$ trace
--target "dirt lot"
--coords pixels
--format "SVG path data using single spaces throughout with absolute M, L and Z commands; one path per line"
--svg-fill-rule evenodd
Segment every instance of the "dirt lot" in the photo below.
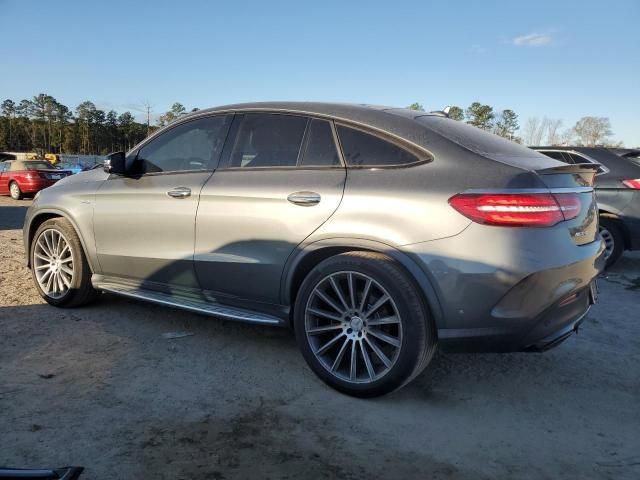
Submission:
M 85 478 L 221 479 L 244 478 L 434 478 L 439 479 L 556 478 L 640 479 L 640 255 L 627 255 L 613 271 L 601 279 L 601 301 L 592 310 L 580 332 L 556 349 L 543 354 L 475 355 L 438 355 L 430 369 L 405 389 L 379 400 L 357 400 L 341 395 L 324 386 L 305 365 L 289 331 L 227 322 L 106 295 L 91 307 L 63 311 L 43 304 L 33 287 L 29 272 L 22 267 L 23 253 L 20 226 L 29 201 L 16 202 L 0 196 L 0 466 L 58 466 L 75 463 L 87 467 Z M 191 336 L 168 341 L 163 332 L 189 331 Z

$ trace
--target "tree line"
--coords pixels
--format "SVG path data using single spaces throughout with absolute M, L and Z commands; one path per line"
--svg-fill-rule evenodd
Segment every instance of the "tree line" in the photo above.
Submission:
M 134 115 L 129 111 L 119 114 L 113 110 L 105 111 L 97 108 L 92 101 L 84 101 L 72 110 L 48 94 L 42 93 L 30 99 L 24 99 L 17 102 L 7 98 L 0 104 L 0 151 L 35 151 L 41 154 L 48 153 L 105 154 L 113 151 L 128 150 L 158 128 L 166 125 L 187 113 L 186 107 L 177 102 L 152 125 L 150 119 L 151 105 L 146 103 L 147 123 L 136 122 Z M 449 108 L 448 116 L 454 120 L 461 121 L 511 140 L 528 145 L 587 145 L 621 146 L 621 142 L 613 143 L 609 140 L 612 135 L 610 120 L 605 117 L 583 117 L 573 127 L 563 129 L 563 122 L 559 119 L 532 117 L 526 120 L 524 127 L 520 127 L 518 115 L 511 109 L 495 111 L 493 107 L 479 102 L 474 102 L 465 109 L 455 105 Z M 424 111 L 421 103 L 414 103 L 407 108 Z
M 42 93 L 30 99 L 24 99 L 18 102 L 8 99 L 4 100 L 0 106 L 0 150 L 11 151 L 35 151 L 39 153 L 60 153 L 103 154 L 119 150 L 127 150 L 146 137 L 150 130 L 147 125 L 136 121 L 133 114 L 129 111 L 119 114 L 113 110 L 105 111 L 97 108 L 92 101 L 83 101 L 73 111 L 50 95 Z
M 616 147 L 623 146 L 623 142 L 613 142 L 610 138 L 613 134 L 610 121 L 607 117 L 584 116 L 573 127 L 563 128 L 563 120 L 544 117 L 531 117 L 526 120 L 523 129 L 520 128 L 518 115 L 512 109 L 506 109 L 496 113 L 492 106 L 478 102 L 474 102 L 465 109 L 455 105 L 449 107 L 448 116 L 454 120 L 461 121 L 519 143 L 530 145 L 545 145 L 552 146 L 567 145 Z M 408 105 L 409 109 L 424 111 L 424 107 L 418 102 Z

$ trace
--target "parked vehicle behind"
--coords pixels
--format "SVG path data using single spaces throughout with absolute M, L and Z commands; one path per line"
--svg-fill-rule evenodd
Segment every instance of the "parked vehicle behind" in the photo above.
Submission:
M 71 174 L 71 172 L 66 170 L 61 170 L 44 160 L 12 160 L 8 161 L 0 162 L 0 195 L 9 195 L 16 200 L 20 200 L 26 194 L 34 194 L 54 184 L 59 180 Z
M 635 163 L 631 157 L 627 158 L 616 154 L 607 148 L 595 147 L 531 147 L 552 158 L 571 164 L 596 163 L 602 166 L 598 171 L 595 181 L 595 191 L 598 204 L 599 224 L 600 232 L 606 244 L 606 265 L 611 266 L 618 260 L 625 250 L 640 250 L 640 164 Z M 627 150 L 626 154 L 633 154 L 633 150 Z
M 86 170 L 80 162 L 69 161 L 65 161 L 63 160 L 58 163 L 57 167 L 60 168 L 70 171 L 72 174 L 76 174 Z
M 613 148 L 614 149 L 609 149 L 618 155 L 627 159 L 631 161 L 636 164 L 640 165 L 640 149 Z
M 278 102 L 224 106 L 186 115 L 127 152 L 110 155 L 104 169 L 78 173 L 41 192 L 27 212 L 24 229 L 27 260 L 39 293 L 52 305 L 66 308 L 85 304 L 104 291 L 233 320 L 293 327 L 302 354 L 315 373 L 332 387 L 355 396 L 378 396 L 406 385 L 428 365 L 437 347 L 469 351 L 541 351 L 557 344 L 574 332 L 595 299 L 594 279 L 601 270 L 604 247 L 597 230 L 597 213 L 592 184 L 597 165 L 568 165 L 445 116 L 403 109 L 337 104 Z

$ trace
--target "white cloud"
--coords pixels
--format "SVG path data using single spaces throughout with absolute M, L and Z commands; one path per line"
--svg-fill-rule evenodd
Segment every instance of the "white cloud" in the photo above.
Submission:
M 548 46 L 552 43 L 552 39 L 551 35 L 538 33 L 532 33 L 530 34 L 524 35 L 513 38 L 512 43 L 517 46 L 536 47 Z

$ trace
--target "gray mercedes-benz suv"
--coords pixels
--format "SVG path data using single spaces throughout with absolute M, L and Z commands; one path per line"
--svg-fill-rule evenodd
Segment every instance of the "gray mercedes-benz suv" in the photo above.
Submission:
M 151 136 L 127 154 L 111 154 L 103 169 L 73 175 L 42 191 L 28 211 L 24 228 L 27 261 L 40 294 L 52 305 L 70 307 L 86 304 L 100 292 L 109 292 L 228 319 L 292 327 L 306 362 L 324 381 L 340 391 L 357 396 L 377 396 L 401 387 L 421 372 L 430 361 L 437 346 L 458 350 L 495 351 L 543 350 L 560 342 L 575 330 L 595 299 L 594 279 L 603 267 L 603 244 L 598 234 L 598 219 L 592 184 L 597 165 L 568 165 L 445 116 L 402 109 L 341 104 L 276 102 L 224 106 L 187 115 Z

